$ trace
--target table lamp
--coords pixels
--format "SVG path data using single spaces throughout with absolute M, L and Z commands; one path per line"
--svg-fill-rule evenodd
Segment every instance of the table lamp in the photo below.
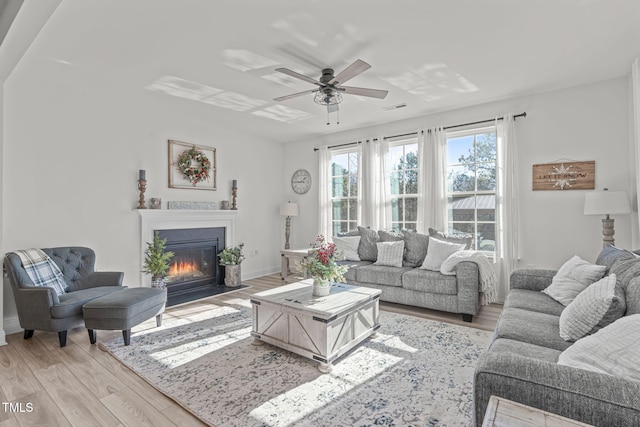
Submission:
M 585 199 L 584 212 L 585 215 L 606 215 L 602 220 L 603 228 L 603 247 L 610 245 L 614 245 L 615 240 L 612 236 L 615 234 L 614 225 L 614 219 L 610 218 L 610 215 L 617 214 L 627 214 L 631 212 L 627 191 L 610 191 L 606 188 L 602 191 L 595 191 L 586 193 Z
M 291 223 L 291 217 L 298 216 L 298 207 L 297 203 L 288 202 L 281 204 L 280 213 L 282 216 L 286 216 L 285 239 L 286 239 L 285 244 L 285 249 L 290 249 L 290 245 L 289 243 Z

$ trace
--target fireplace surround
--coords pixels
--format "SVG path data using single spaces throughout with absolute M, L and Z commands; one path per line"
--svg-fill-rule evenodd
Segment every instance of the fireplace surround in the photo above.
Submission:
M 219 265 L 217 254 L 227 246 L 233 246 L 235 241 L 235 217 L 238 211 L 204 210 L 168 210 L 138 210 L 140 218 L 140 265 L 144 264 L 144 251 L 148 242 L 153 240 L 154 231 L 158 230 L 161 238 L 167 238 L 167 250 L 173 251 L 176 255 L 170 262 L 173 268 L 168 275 L 168 306 L 198 298 L 224 292 L 224 268 Z M 150 286 L 151 276 L 142 272 L 140 280 L 141 286 Z

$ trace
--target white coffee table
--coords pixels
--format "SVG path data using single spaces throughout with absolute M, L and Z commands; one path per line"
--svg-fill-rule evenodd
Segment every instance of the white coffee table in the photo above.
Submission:
M 254 344 L 259 345 L 265 342 L 319 362 L 318 369 L 323 372 L 331 372 L 333 361 L 360 343 L 374 333 L 379 327 L 379 302 L 380 290 L 343 284 L 333 284 L 330 295 L 323 297 L 313 297 L 312 292 L 312 279 L 305 280 L 258 293 L 250 296 L 253 313 L 253 325 L 251 334 L 254 338 Z

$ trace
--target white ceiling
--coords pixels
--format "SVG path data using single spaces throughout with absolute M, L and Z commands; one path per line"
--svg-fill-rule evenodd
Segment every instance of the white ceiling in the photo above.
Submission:
M 393 121 L 511 97 L 626 76 L 633 58 L 640 56 L 640 1 L 636 0 L 428 0 L 375 1 L 371 0 L 243 0 L 63 0 L 26 56 L 26 63 L 45 71 L 53 81 L 113 87 L 154 97 L 204 120 L 212 120 L 232 129 L 278 141 L 287 142 L 387 121 Z M 389 95 L 383 100 L 345 95 L 340 107 L 340 124 L 326 125 L 326 109 L 313 103 L 313 94 L 278 103 L 272 98 L 314 88 L 309 84 L 273 71 L 282 66 L 317 79 L 325 66 L 340 71 L 357 58 L 366 61 L 373 67 L 349 81 L 348 85 L 389 90 Z M 406 108 L 385 109 L 403 103 Z

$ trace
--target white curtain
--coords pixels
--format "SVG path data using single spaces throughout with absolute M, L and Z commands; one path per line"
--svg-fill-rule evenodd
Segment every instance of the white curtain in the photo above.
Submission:
M 332 215 L 331 192 L 331 150 L 326 146 L 321 146 L 319 149 L 319 174 L 318 178 L 319 196 L 319 226 L 318 233 L 323 235 L 329 239 L 332 234 Z
M 365 141 L 362 145 L 359 181 L 361 185 L 360 190 L 361 212 L 358 223 L 376 230 L 380 229 L 387 230 L 391 228 L 391 212 L 389 170 L 389 146 L 381 135 L 376 139 L 372 138 Z
M 447 225 L 447 203 L 445 187 L 446 165 L 446 131 L 441 127 L 418 132 L 418 167 L 419 171 L 418 178 L 418 211 L 417 232 L 426 233 L 429 227 L 440 230 L 446 231 Z
M 636 161 L 635 165 L 636 181 L 636 199 L 638 214 L 638 222 L 640 225 L 640 197 L 637 196 L 638 191 L 640 191 L 640 59 L 636 58 L 632 64 L 632 72 L 633 122 L 633 144 L 635 151 Z M 638 231 L 632 240 L 639 239 Z M 638 241 L 634 241 L 634 247 L 637 247 Z
M 496 225 L 496 250 L 498 273 L 498 290 L 497 295 L 498 301 L 503 301 L 509 289 L 509 278 L 512 271 L 516 269 L 519 257 L 519 213 L 517 197 L 518 192 L 517 155 L 517 145 L 515 135 L 513 114 L 506 114 L 501 121 L 496 120 L 497 140 L 497 174 L 496 187 L 497 195 L 496 206 L 497 210 Z

